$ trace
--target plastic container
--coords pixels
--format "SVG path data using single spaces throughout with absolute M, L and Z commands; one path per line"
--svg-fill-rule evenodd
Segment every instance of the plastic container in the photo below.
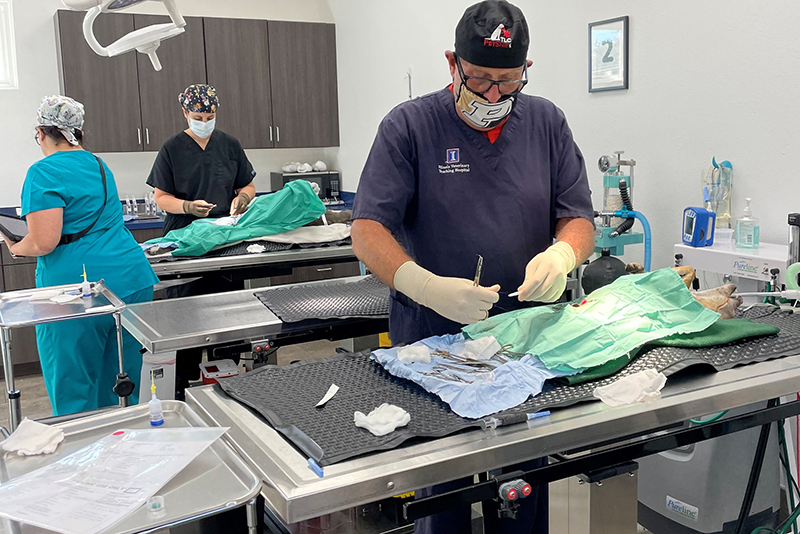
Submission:
M 746 198 L 746 206 L 742 216 L 736 220 L 735 235 L 735 246 L 738 248 L 749 248 L 754 249 L 759 247 L 760 233 L 759 220 L 752 216 L 752 211 L 750 207 L 751 198 Z
M 218 379 L 233 377 L 239 374 L 238 368 L 232 360 L 227 359 L 205 362 L 200 365 L 202 379 L 202 383 L 205 385 L 217 383 Z
M 151 374 L 152 372 L 157 390 L 156 397 L 162 400 L 175 400 L 175 375 L 176 353 L 173 351 L 154 355 L 148 352 L 143 355 L 143 362 L 140 380 L 140 384 L 151 384 Z M 145 386 L 140 393 L 140 398 L 145 399 L 143 393 L 147 390 Z
M 353 508 L 342 511 L 336 512 L 297 523 L 288 525 L 288 529 L 291 534 L 354 534 L 357 532 L 356 513 L 356 509 Z
M 149 410 L 150 426 L 156 427 L 163 426 L 164 422 L 163 414 L 163 410 L 161 400 L 157 398 L 155 389 L 152 393 L 151 399 L 148 404 Z

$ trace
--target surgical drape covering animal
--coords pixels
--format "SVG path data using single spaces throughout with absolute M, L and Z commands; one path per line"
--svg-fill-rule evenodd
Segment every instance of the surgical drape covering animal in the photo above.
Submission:
M 171 231 L 163 237 L 150 240 L 146 244 L 155 244 L 163 242 L 175 242 L 179 247 L 173 252 L 173 256 L 200 256 L 221 245 L 284 232 L 295 229 L 315 220 L 325 213 L 326 207 L 314 192 L 309 182 L 302 180 L 295 180 L 286 184 L 284 188 L 274 193 L 260 196 L 255 199 L 246 213 L 240 218 L 235 226 L 224 226 L 213 224 L 216 219 L 199 219 L 193 222 L 189 226 Z
M 675 334 L 684 334 L 702 331 L 718 320 L 719 314 L 705 308 L 693 298 L 678 274 L 671 269 L 663 269 L 650 273 L 621 277 L 611 284 L 593 292 L 579 303 L 524 309 L 496 316 L 463 329 L 465 336 L 472 339 L 492 335 L 503 345 L 512 344 L 514 352 L 536 355 L 548 369 L 568 367 L 575 369 L 594 367 L 615 359 L 650 341 Z

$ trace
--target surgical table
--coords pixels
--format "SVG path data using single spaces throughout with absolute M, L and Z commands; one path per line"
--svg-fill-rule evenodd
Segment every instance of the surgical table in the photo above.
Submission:
M 234 343 L 250 339 L 259 340 L 257 345 L 273 347 L 322 339 L 339 340 L 372 335 L 388 331 L 388 317 L 355 318 L 299 321 L 294 323 L 284 323 L 260 302 L 255 293 L 287 287 L 347 283 L 360 280 L 365 277 L 349 277 L 345 278 L 268 288 L 250 289 L 232 292 L 150 302 L 128 306 L 122 314 L 122 324 L 151 354 L 196 347 Z M 228 353 L 249 352 L 249 345 L 236 344 Z
M 209 272 L 222 272 L 229 273 L 243 279 L 250 278 L 262 278 L 290 273 L 292 267 L 356 261 L 356 257 L 350 245 L 326 246 L 315 248 L 303 248 L 255 254 L 240 254 L 228 256 L 207 256 L 195 258 L 182 258 L 169 261 L 161 261 L 151 258 L 151 266 L 161 280 L 193 276 Z
M 413 443 L 390 451 L 371 454 L 325 467 L 324 476 L 319 478 L 307 465 L 307 458 L 251 410 L 226 395 L 218 386 L 205 386 L 187 391 L 187 402 L 211 424 L 232 427 L 225 438 L 255 470 L 263 482 L 262 495 L 270 512 L 288 524 L 368 503 L 424 487 L 545 456 L 556 457 L 559 461 L 540 469 L 519 475 L 535 486 L 581 474 L 597 491 L 606 491 L 612 522 L 636 517 L 635 471 L 637 458 L 794 416 L 800 412 L 800 401 L 777 406 L 771 401 L 767 408 L 711 424 L 687 428 L 681 425 L 691 418 L 761 402 L 796 392 L 800 381 L 800 355 L 743 366 L 711 374 L 683 373 L 670 378 L 660 400 L 644 404 L 612 408 L 595 401 L 553 411 L 549 417 L 495 429 L 468 431 L 438 439 Z M 465 503 L 491 499 L 497 496 L 497 481 L 489 478 L 463 490 L 405 504 L 406 517 L 413 519 Z M 732 498 L 741 499 L 744 492 L 730 487 Z M 634 487 L 621 492 L 620 485 Z

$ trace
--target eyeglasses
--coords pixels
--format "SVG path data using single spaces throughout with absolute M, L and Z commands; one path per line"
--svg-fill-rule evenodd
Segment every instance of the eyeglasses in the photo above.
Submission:
M 456 57 L 456 63 L 459 74 L 463 82 L 469 90 L 482 95 L 490 90 L 492 86 L 496 85 L 500 94 L 507 96 L 516 94 L 520 92 L 528 82 L 527 73 L 527 66 L 523 66 L 523 78 L 519 80 L 494 80 L 486 78 L 470 76 L 465 76 L 460 58 Z
M 37 145 L 42 146 L 40 145 L 39 136 L 39 131 L 37 130 L 36 129 L 34 138 Z

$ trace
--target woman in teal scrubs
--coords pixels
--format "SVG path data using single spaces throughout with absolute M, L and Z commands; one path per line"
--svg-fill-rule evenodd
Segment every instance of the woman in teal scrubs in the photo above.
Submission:
M 26 218 L 29 234 L 17 243 L 2 235 L 12 255 L 37 257 L 36 286 L 41 287 L 80 283 L 84 265 L 89 281 L 104 280 L 108 288 L 127 304 L 152 301 L 153 286 L 158 280 L 141 249 L 123 223 L 121 204 L 111 171 L 101 160 L 81 147 L 84 106 L 66 96 L 44 97 L 39 108 L 35 139 L 45 157 L 29 167 L 22 189 L 22 215 Z M 38 349 L 46 386 L 55 416 L 91 410 L 119 403 L 113 389 L 119 370 L 115 324 L 112 316 L 102 316 L 36 326 Z M 126 330 L 123 334 L 125 370 L 137 386 L 130 398 L 131 404 L 138 403 L 138 383 L 142 365 L 141 346 Z

